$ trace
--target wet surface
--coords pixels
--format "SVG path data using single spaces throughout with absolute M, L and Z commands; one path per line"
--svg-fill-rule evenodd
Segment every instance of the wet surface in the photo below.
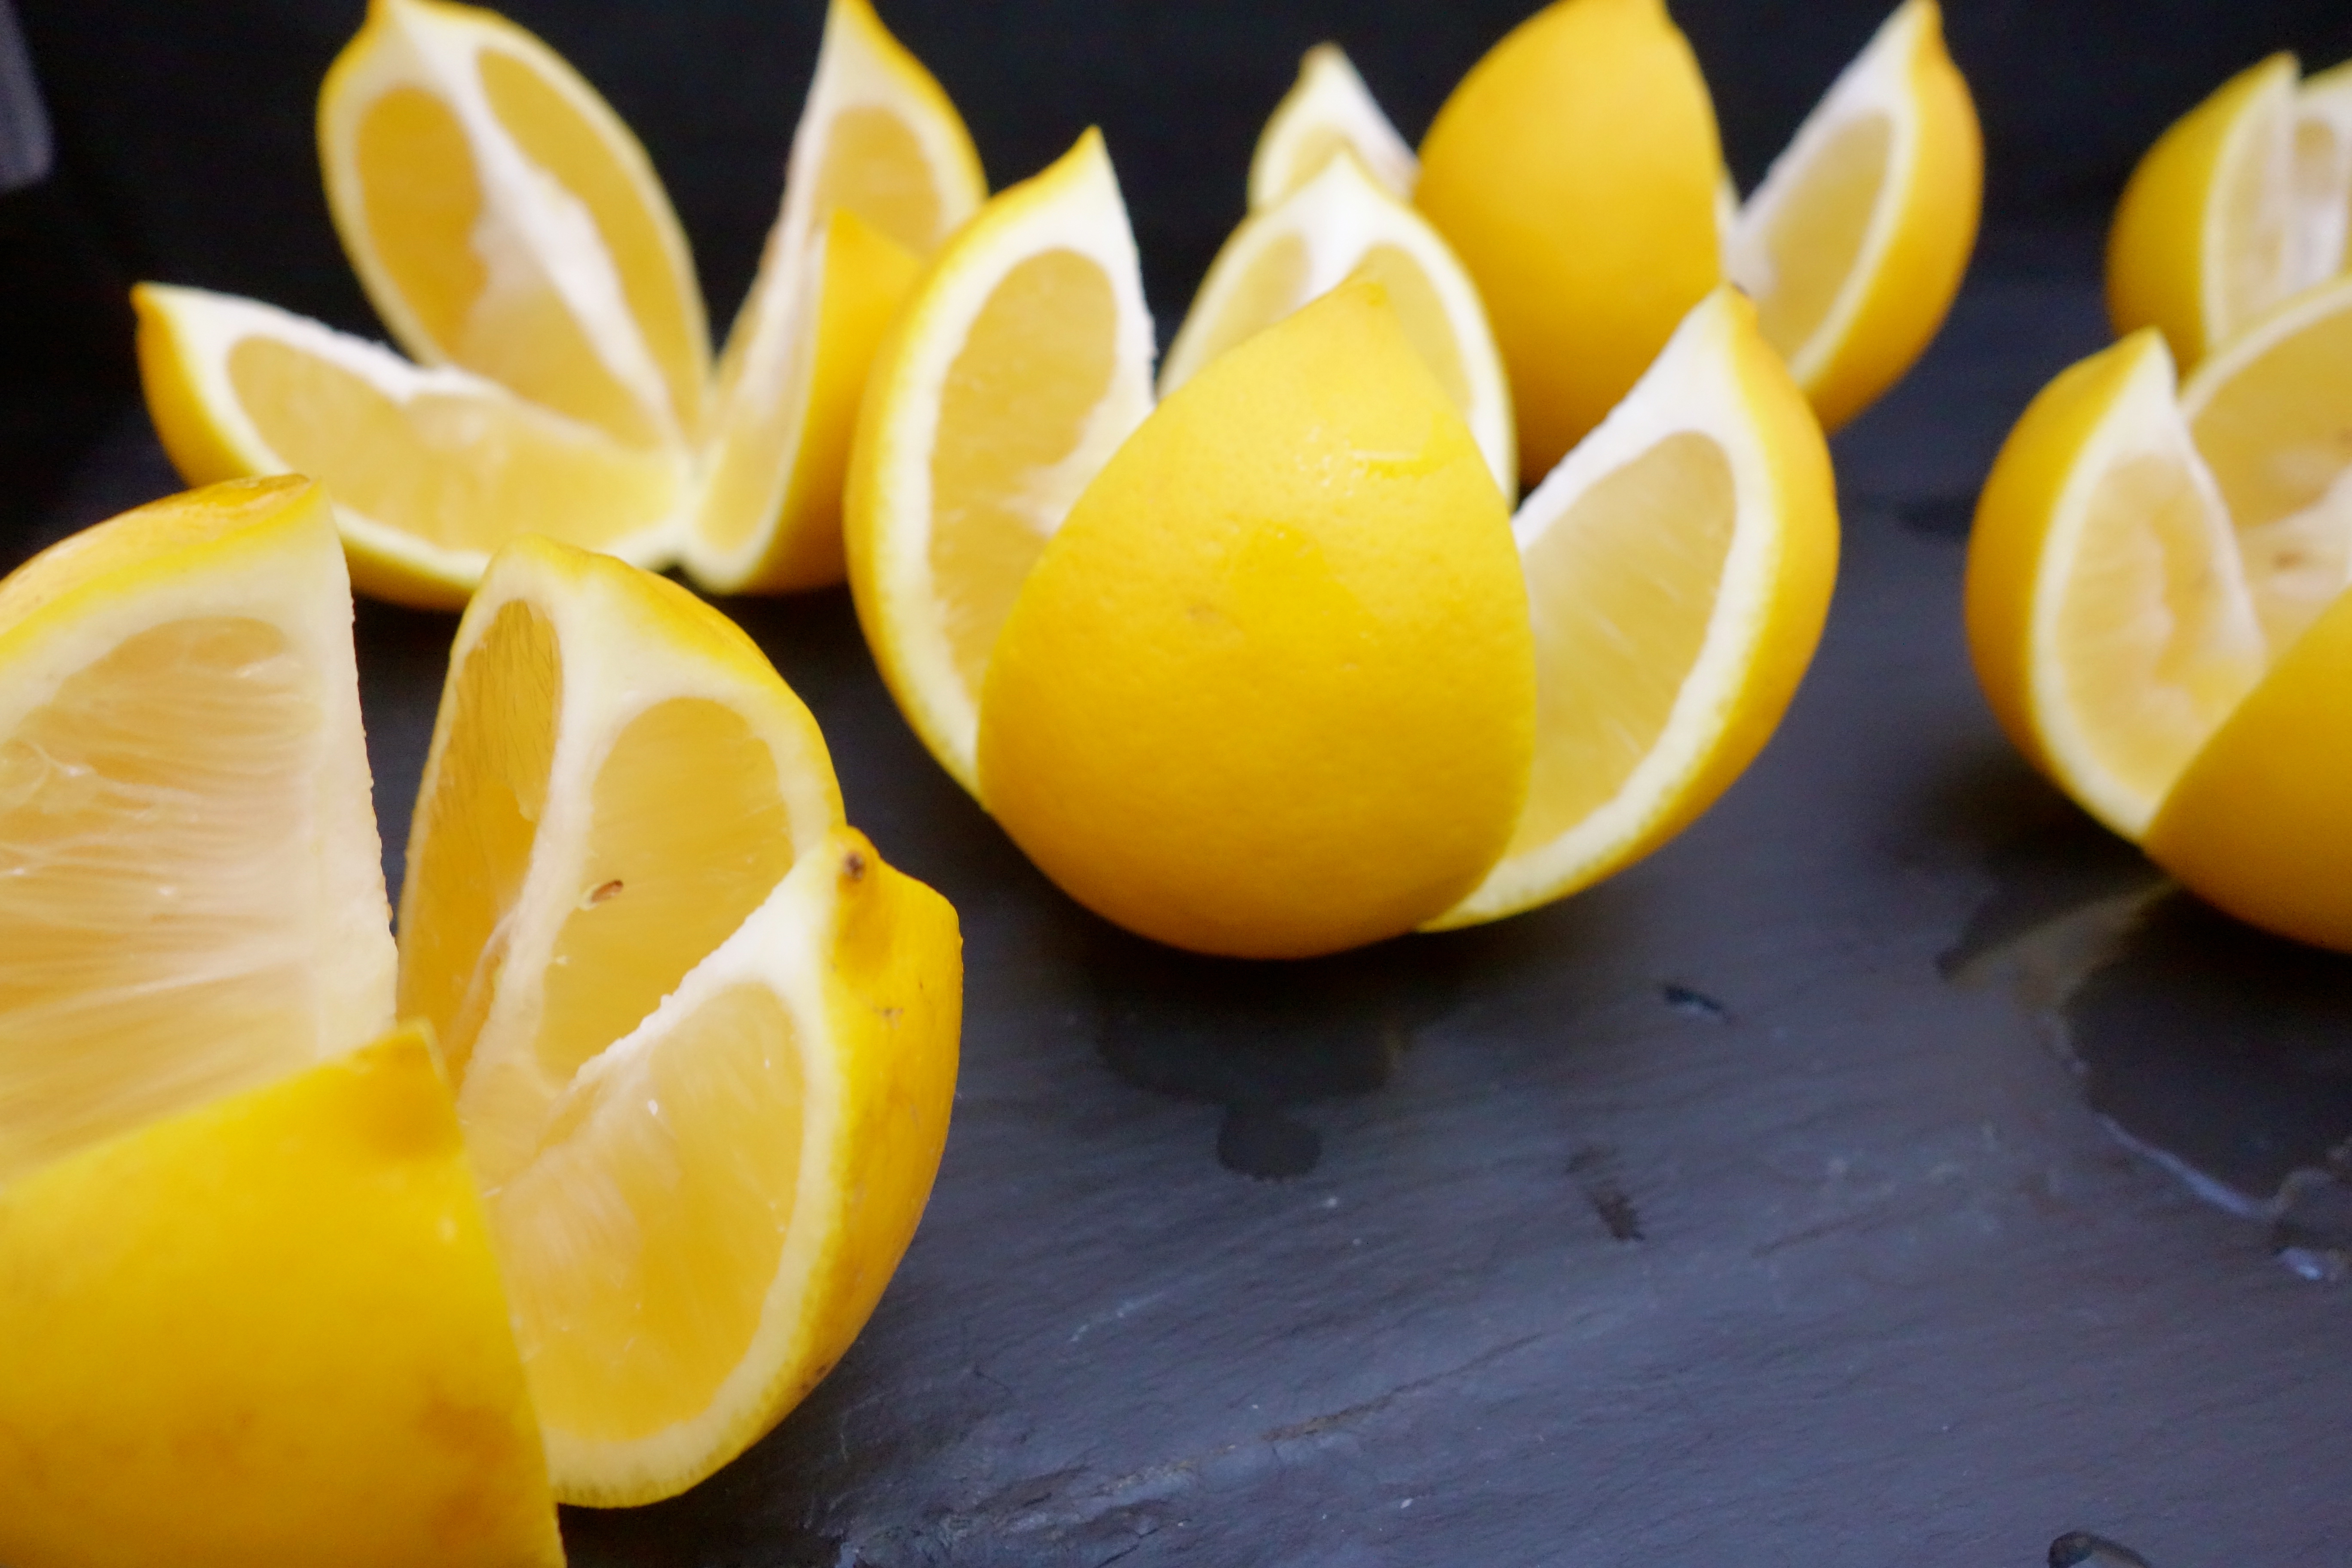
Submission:
M 2279 1268 L 2273 1227 L 2291 1226 L 2322 1272 L 2345 1205 L 2298 1172 L 2325 1171 L 2337 1079 L 2333 965 L 2211 923 L 2038 781 L 1995 730 L 1967 668 L 1954 520 L 2025 397 L 2102 335 L 2093 287 L 1998 277 L 1975 282 L 1924 369 L 1837 441 L 1846 548 L 1826 641 L 1782 731 L 1742 781 L 1683 837 L 1619 879 L 1529 916 L 1307 965 L 1220 965 L 1135 943 L 1064 900 L 920 751 L 880 689 L 843 594 L 730 605 L 824 724 L 854 823 L 959 908 L 969 973 L 962 1067 L 948 1154 L 922 1227 L 866 1331 L 811 1398 L 733 1467 L 673 1503 L 563 1520 L 578 1568 L 1474 1564 L 1731 1563 L 2027 1568 L 2087 1526 L 2095 1563 L 2271 1566 L 2340 1562 L 2352 1533 L 2352 1459 L 2339 1436 L 2352 1397 L 2351 1298 Z M 362 693 L 394 872 L 452 621 L 367 605 L 358 615 Z M 136 419 L 94 453 L 42 523 L 53 534 L 173 487 Z M 2273 1210 L 2249 1221 L 2203 1202 L 2107 1129 L 2162 1137 Z

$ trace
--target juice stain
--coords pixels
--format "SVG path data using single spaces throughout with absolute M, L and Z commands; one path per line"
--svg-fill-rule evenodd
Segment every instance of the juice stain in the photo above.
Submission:
M 2023 839 L 1993 861 L 2000 883 L 1941 965 L 1955 984 L 2003 984 L 2053 1027 L 2053 1042 L 2078 1073 L 2090 1105 L 2120 1141 L 2169 1172 L 2202 1199 L 2268 1227 L 2280 1263 L 2305 1278 L 2328 1281 L 2352 1274 L 2352 959 L 2273 937 L 2221 914 L 2164 879 L 2134 848 L 2082 818 Z

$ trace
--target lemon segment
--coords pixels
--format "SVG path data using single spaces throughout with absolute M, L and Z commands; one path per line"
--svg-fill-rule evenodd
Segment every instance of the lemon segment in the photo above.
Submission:
M 1297 80 L 1268 119 L 1255 147 L 1248 179 L 1248 207 L 1252 214 L 1274 207 L 1314 178 L 1341 150 L 1353 153 L 1373 183 L 1397 199 L 1409 201 L 1419 176 L 1418 159 L 1381 109 L 1346 54 L 1335 44 L 1326 42 L 1310 48 L 1303 58 Z
M 1507 380 L 1475 287 L 1441 237 L 1412 208 L 1386 193 L 1351 153 L 1339 150 L 1290 195 L 1244 221 L 1214 258 L 1161 369 L 1159 394 L 1164 398 L 1216 356 L 1353 275 L 1366 275 L 1382 283 L 1412 342 L 1473 431 L 1507 495 L 1517 492 L 1516 436 Z
M 1968 564 L 1967 605 L 1971 653 L 1994 711 L 2024 752 L 2090 812 L 2124 837 L 2137 841 L 2180 771 L 2261 675 L 2266 650 L 2235 546 L 2227 510 L 2175 401 L 2172 362 L 2158 333 L 2146 330 L 2063 373 L 2033 401 L 2004 445 L 1980 496 Z
M 1741 211 L 1725 254 L 1726 274 L 1754 298 L 1764 337 L 1783 355 L 1828 429 L 1837 428 L 1884 393 L 1927 348 L 1957 294 L 1975 239 L 1982 183 L 1982 137 L 1966 84 L 1946 52 L 1936 0 L 1906 0 L 1825 94 Z
M 809 847 L 788 879 L 635 1030 L 593 1058 L 570 1084 L 530 1160 L 489 1195 L 490 1214 L 561 1496 L 606 1507 L 671 1495 L 706 1476 L 764 1433 L 832 1367 L 866 1321 L 915 1229 L 943 1147 L 953 1089 L 961 989 L 955 914 L 938 895 L 888 868 L 856 832 L 843 828 Z
M 429 608 L 462 605 L 493 549 L 519 532 L 541 532 L 642 562 L 667 558 L 689 478 L 681 455 L 621 446 L 599 431 L 527 402 L 492 383 L 455 368 L 419 369 L 385 350 L 268 305 L 192 289 L 143 284 L 135 289 L 140 366 L 148 406 L 167 453 L 190 484 L 297 470 L 327 482 L 356 586 L 383 598 Z
M 390 1024 L 394 963 L 351 641 L 349 584 L 326 503 L 317 485 L 284 479 L 229 484 L 142 508 L 51 548 L 0 583 L 0 1182 L 68 1151 L 353 1047 Z
M 2299 84 L 2295 58 L 2282 52 L 2238 74 L 2167 131 L 2138 163 L 2126 186 L 2107 241 L 2107 293 L 2110 314 L 2119 332 L 2151 324 L 2163 331 L 2179 364 L 2191 369 L 2234 335 L 2292 297 L 2336 275 L 2345 268 L 2347 205 L 2352 204 L 2352 77 L 2341 67 Z
M 934 756 L 967 790 L 974 790 L 979 693 L 998 633 L 1028 572 L 1079 493 L 1151 408 L 1152 332 L 1132 237 L 1109 159 L 1097 132 L 1089 132 L 1049 170 L 997 195 L 942 250 L 902 310 L 872 368 L 845 491 L 845 542 L 857 615 L 879 668 L 905 716 Z
M 0 1405 L 0 1557 L 13 1563 L 97 1568 L 168 1563 L 193 1568 L 288 1568 L 329 1562 L 358 1568 L 559 1566 L 564 1561 L 538 1433 L 482 1212 L 447 1096 L 423 1037 L 406 1030 L 282 1081 L 218 1100 L 74 1153 L 0 1185 L 0 1339 L 9 1356 Z M 183 1054 L 202 1058 L 227 1043 L 196 1037 Z
M 1336 951 L 1406 931 L 1458 900 L 1499 854 L 1526 791 L 1535 693 L 1524 588 L 1502 499 L 1475 443 L 1373 282 L 1346 284 L 1210 363 L 1140 426 L 1087 489 L 1023 585 L 987 673 L 979 731 L 981 799 L 1024 851 L 1074 899 L 1132 931 L 1183 948 L 1242 957 L 1293 957 Z
M 337 58 L 320 90 L 318 135 L 329 205 L 348 257 L 394 340 L 424 363 L 460 365 L 633 447 L 680 446 L 699 437 L 710 359 L 705 310 L 685 237 L 640 143 L 593 89 L 541 40 L 491 12 L 438 0 L 372 0 L 365 25 Z
M 755 279 L 720 356 L 701 498 L 685 543 L 685 562 L 698 581 L 719 593 L 793 591 L 837 583 L 846 571 L 840 542 L 840 487 L 866 374 L 880 339 L 926 258 L 986 199 L 985 176 L 961 118 L 935 80 L 882 26 L 866 0 L 832 0 L 814 79 L 787 165 L 785 197 Z
M 2352 726 L 2345 722 L 2344 693 L 2352 687 L 2352 596 L 2339 595 L 2283 654 L 2190 761 L 2165 798 L 2142 843 L 2150 858 L 2195 893 L 2239 918 L 2278 934 L 2352 952 L 2352 820 L 2342 783 L 2352 769 Z
M 2179 405 L 2195 446 L 2210 468 L 2232 525 L 2246 579 L 2273 657 L 2282 654 L 2352 581 L 2352 277 L 2309 290 L 2250 327 L 2201 363 L 2182 389 Z
M 1696 307 L 1629 396 L 1522 504 L 1513 525 L 1525 569 L 1536 652 L 1537 722 L 1528 795 L 1503 856 L 1475 890 L 1429 925 L 1439 930 L 1498 918 L 1573 892 L 1633 862 L 1693 821 L 1745 768 L 1778 724 L 1820 640 L 1834 577 L 1839 538 L 1832 479 L 1820 426 L 1740 295 L 1722 288 Z
M 1690 47 L 1658 0 L 1557 0 L 1507 35 L 1471 69 L 1441 108 L 1423 144 L 1414 202 L 1453 247 L 1478 286 L 1504 357 L 1517 413 L 1520 471 L 1535 484 L 1624 396 L 1688 312 L 1720 279 L 1717 206 L 1723 166 L 1711 100 Z

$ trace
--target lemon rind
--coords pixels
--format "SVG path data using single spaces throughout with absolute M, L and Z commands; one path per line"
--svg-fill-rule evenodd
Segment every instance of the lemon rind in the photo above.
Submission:
M 1364 163 L 1366 172 L 1381 188 L 1401 200 L 1408 200 L 1418 179 L 1419 160 L 1381 108 L 1355 67 L 1337 43 L 1323 42 L 1306 52 L 1295 82 L 1266 121 L 1253 153 L 1247 184 L 1247 206 L 1254 213 L 1273 207 L 1320 172 L 1298 167 L 1300 143 L 1316 130 L 1335 130 Z

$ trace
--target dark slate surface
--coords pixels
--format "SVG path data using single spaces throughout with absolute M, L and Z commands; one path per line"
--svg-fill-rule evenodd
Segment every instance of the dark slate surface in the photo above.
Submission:
M 2343 1561 L 2352 1531 L 2352 1468 L 2339 1435 L 2352 1399 L 2352 1289 L 2329 1284 L 2352 1205 L 2320 1164 L 2352 1125 L 2352 965 L 2256 936 L 2192 906 L 2032 775 L 1995 731 L 1967 668 L 1958 603 L 1971 496 L 2006 426 L 2047 375 L 2105 338 L 2080 245 L 1981 273 L 1921 371 L 1838 442 L 1847 555 L 1823 650 L 1778 739 L 1717 808 L 1649 862 L 1567 903 L 1492 927 L 1290 967 L 1206 963 L 1123 938 L 1059 898 L 924 755 L 887 701 L 841 594 L 730 605 L 815 710 L 835 749 L 853 820 L 961 910 L 970 971 L 963 1075 L 946 1161 L 924 1226 L 868 1331 L 814 1397 L 730 1470 L 670 1505 L 565 1519 L 582 1568 L 966 1564 L 1784 1563 L 2023 1568 L 2090 1529 L 2167 1568 L 2289 1568 Z M 362 676 L 394 873 L 453 621 L 362 605 Z M 133 409 L 45 506 L 26 544 L 175 487 Z M 2059 1561 L 2133 1562 L 2080 1537 Z

